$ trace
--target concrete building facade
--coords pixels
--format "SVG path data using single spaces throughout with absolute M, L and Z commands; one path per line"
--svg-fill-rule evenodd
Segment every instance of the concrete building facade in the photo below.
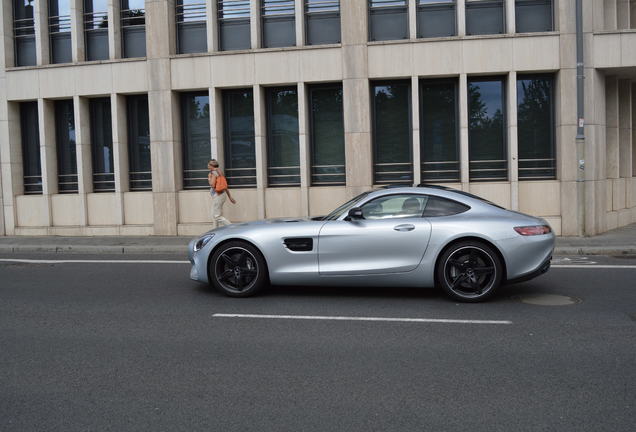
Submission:
M 279 2 L 286 11 L 277 12 L 269 1 L 77 0 L 16 0 L 2 2 L 0 58 L 0 233 L 4 235 L 196 235 L 212 227 L 209 193 L 201 182 L 208 157 L 218 158 L 227 169 L 237 205 L 226 204 L 226 217 L 235 222 L 268 217 L 322 215 L 359 193 L 380 184 L 434 182 L 472 192 L 503 206 L 546 218 L 559 235 L 592 235 L 636 221 L 636 0 L 583 0 L 585 82 L 584 151 L 577 152 L 576 29 L 574 0 L 339 0 L 312 16 L 318 2 L 302 0 Z M 448 111 L 446 117 L 435 117 L 435 106 Z

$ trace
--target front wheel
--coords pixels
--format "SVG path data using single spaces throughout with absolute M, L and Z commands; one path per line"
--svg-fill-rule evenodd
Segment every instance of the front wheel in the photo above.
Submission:
M 229 296 L 236 297 L 247 297 L 255 294 L 264 287 L 268 278 L 266 263 L 261 253 L 255 247 L 248 243 L 240 241 L 233 241 L 221 245 L 213 254 L 209 264 L 209 275 L 210 283 L 219 291 Z
M 438 261 L 436 272 L 437 280 L 442 289 L 453 299 L 463 302 L 480 302 L 492 296 L 501 283 L 503 270 L 501 261 L 496 253 L 489 245 L 476 241 L 465 241 L 453 245 L 444 252 Z

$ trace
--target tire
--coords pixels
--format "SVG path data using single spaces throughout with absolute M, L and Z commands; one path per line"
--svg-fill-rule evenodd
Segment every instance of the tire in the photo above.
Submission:
M 232 241 L 222 245 L 214 251 L 208 265 L 208 272 L 210 284 L 216 289 L 228 296 L 235 297 L 246 297 L 254 295 L 266 286 L 268 279 L 268 273 L 265 260 L 259 250 L 247 242 L 239 241 Z
M 438 260 L 436 268 L 436 278 L 438 283 L 447 295 L 453 299 L 462 302 L 481 302 L 492 296 L 501 284 L 503 268 L 500 258 L 491 246 L 478 241 L 467 240 L 452 245 L 444 251 Z

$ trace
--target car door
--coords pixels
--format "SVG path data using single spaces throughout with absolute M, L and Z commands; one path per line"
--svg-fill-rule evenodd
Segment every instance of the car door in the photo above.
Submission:
M 361 206 L 363 219 L 329 221 L 324 224 L 319 234 L 318 249 L 319 273 L 323 276 L 380 274 L 406 272 L 413 270 L 418 266 L 426 250 L 430 237 L 431 225 L 422 215 L 427 199 L 426 195 L 412 194 L 397 194 L 378 197 Z

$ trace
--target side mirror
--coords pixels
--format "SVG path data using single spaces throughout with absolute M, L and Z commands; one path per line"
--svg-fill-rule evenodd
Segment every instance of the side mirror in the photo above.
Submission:
M 354 207 L 349 210 L 348 215 L 345 219 L 347 221 L 359 219 L 364 219 L 363 213 L 361 208 L 359 207 Z

